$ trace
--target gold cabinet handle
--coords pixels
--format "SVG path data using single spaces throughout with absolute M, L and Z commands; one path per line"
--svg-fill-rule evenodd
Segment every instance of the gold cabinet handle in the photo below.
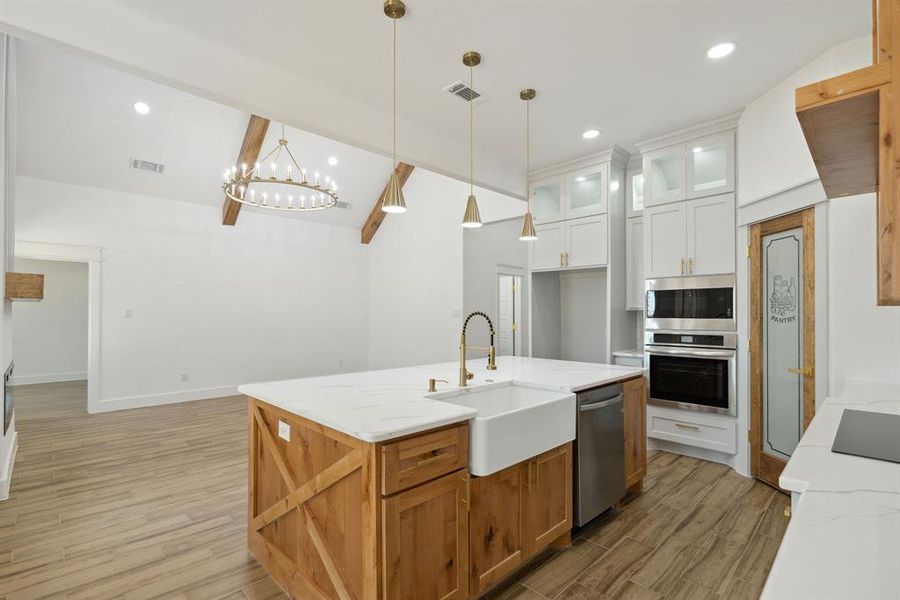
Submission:
M 565 254 L 564 252 L 565 260 L 565 266 L 568 267 L 569 265 L 569 257 L 567 251 Z
M 693 258 L 689 258 L 688 261 L 688 274 L 692 274 L 693 272 L 693 266 L 694 260 Z
M 680 274 L 683 275 L 685 274 L 685 259 L 682 257 L 680 260 Z
M 801 368 L 788 368 L 787 371 L 793 374 L 802 375 L 806 377 L 812 377 L 814 373 L 812 367 L 803 367 Z
M 675 423 L 675 426 L 681 429 L 683 429 L 693 431 L 700 431 L 700 428 L 696 426 L 684 424 L 682 423 Z
M 563 253 L 560 253 L 560 267 L 564 266 L 563 265 Z

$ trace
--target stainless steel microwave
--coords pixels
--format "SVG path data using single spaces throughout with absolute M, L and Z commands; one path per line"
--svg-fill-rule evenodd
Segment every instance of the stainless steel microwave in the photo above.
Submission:
M 713 276 L 695 276 L 652 279 L 646 281 L 645 304 L 646 316 L 645 329 L 651 330 L 706 331 L 737 331 L 735 313 L 735 275 L 715 275 Z

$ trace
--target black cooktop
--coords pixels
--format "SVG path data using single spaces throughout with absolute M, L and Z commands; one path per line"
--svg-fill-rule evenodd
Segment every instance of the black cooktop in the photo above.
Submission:
M 900 415 L 845 409 L 834 440 L 832 448 L 833 452 L 858 456 L 896 463 L 900 463 Z

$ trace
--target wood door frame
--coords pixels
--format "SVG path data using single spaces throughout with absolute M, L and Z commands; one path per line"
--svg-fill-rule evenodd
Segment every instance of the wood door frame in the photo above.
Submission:
M 762 344 L 762 304 L 761 300 L 762 252 L 761 244 L 764 236 L 797 228 L 803 228 L 803 294 L 804 300 L 803 347 L 804 365 L 811 368 L 810 375 L 803 375 L 803 430 L 807 428 L 815 413 L 815 206 L 755 224 L 750 227 L 749 305 L 750 365 L 750 447 L 751 475 L 774 487 L 778 487 L 778 477 L 783 467 L 777 459 L 769 457 L 762 452 L 762 433 L 763 429 L 762 410 L 763 385 Z

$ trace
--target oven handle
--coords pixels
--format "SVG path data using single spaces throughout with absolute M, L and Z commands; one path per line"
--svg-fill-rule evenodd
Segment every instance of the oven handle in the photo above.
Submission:
M 646 347 L 645 350 L 648 354 L 664 355 L 687 356 L 706 358 L 722 358 L 729 359 L 736 357 L 736 350 L 698 349 L 700 348 L 683 349 L 668 347 Z

